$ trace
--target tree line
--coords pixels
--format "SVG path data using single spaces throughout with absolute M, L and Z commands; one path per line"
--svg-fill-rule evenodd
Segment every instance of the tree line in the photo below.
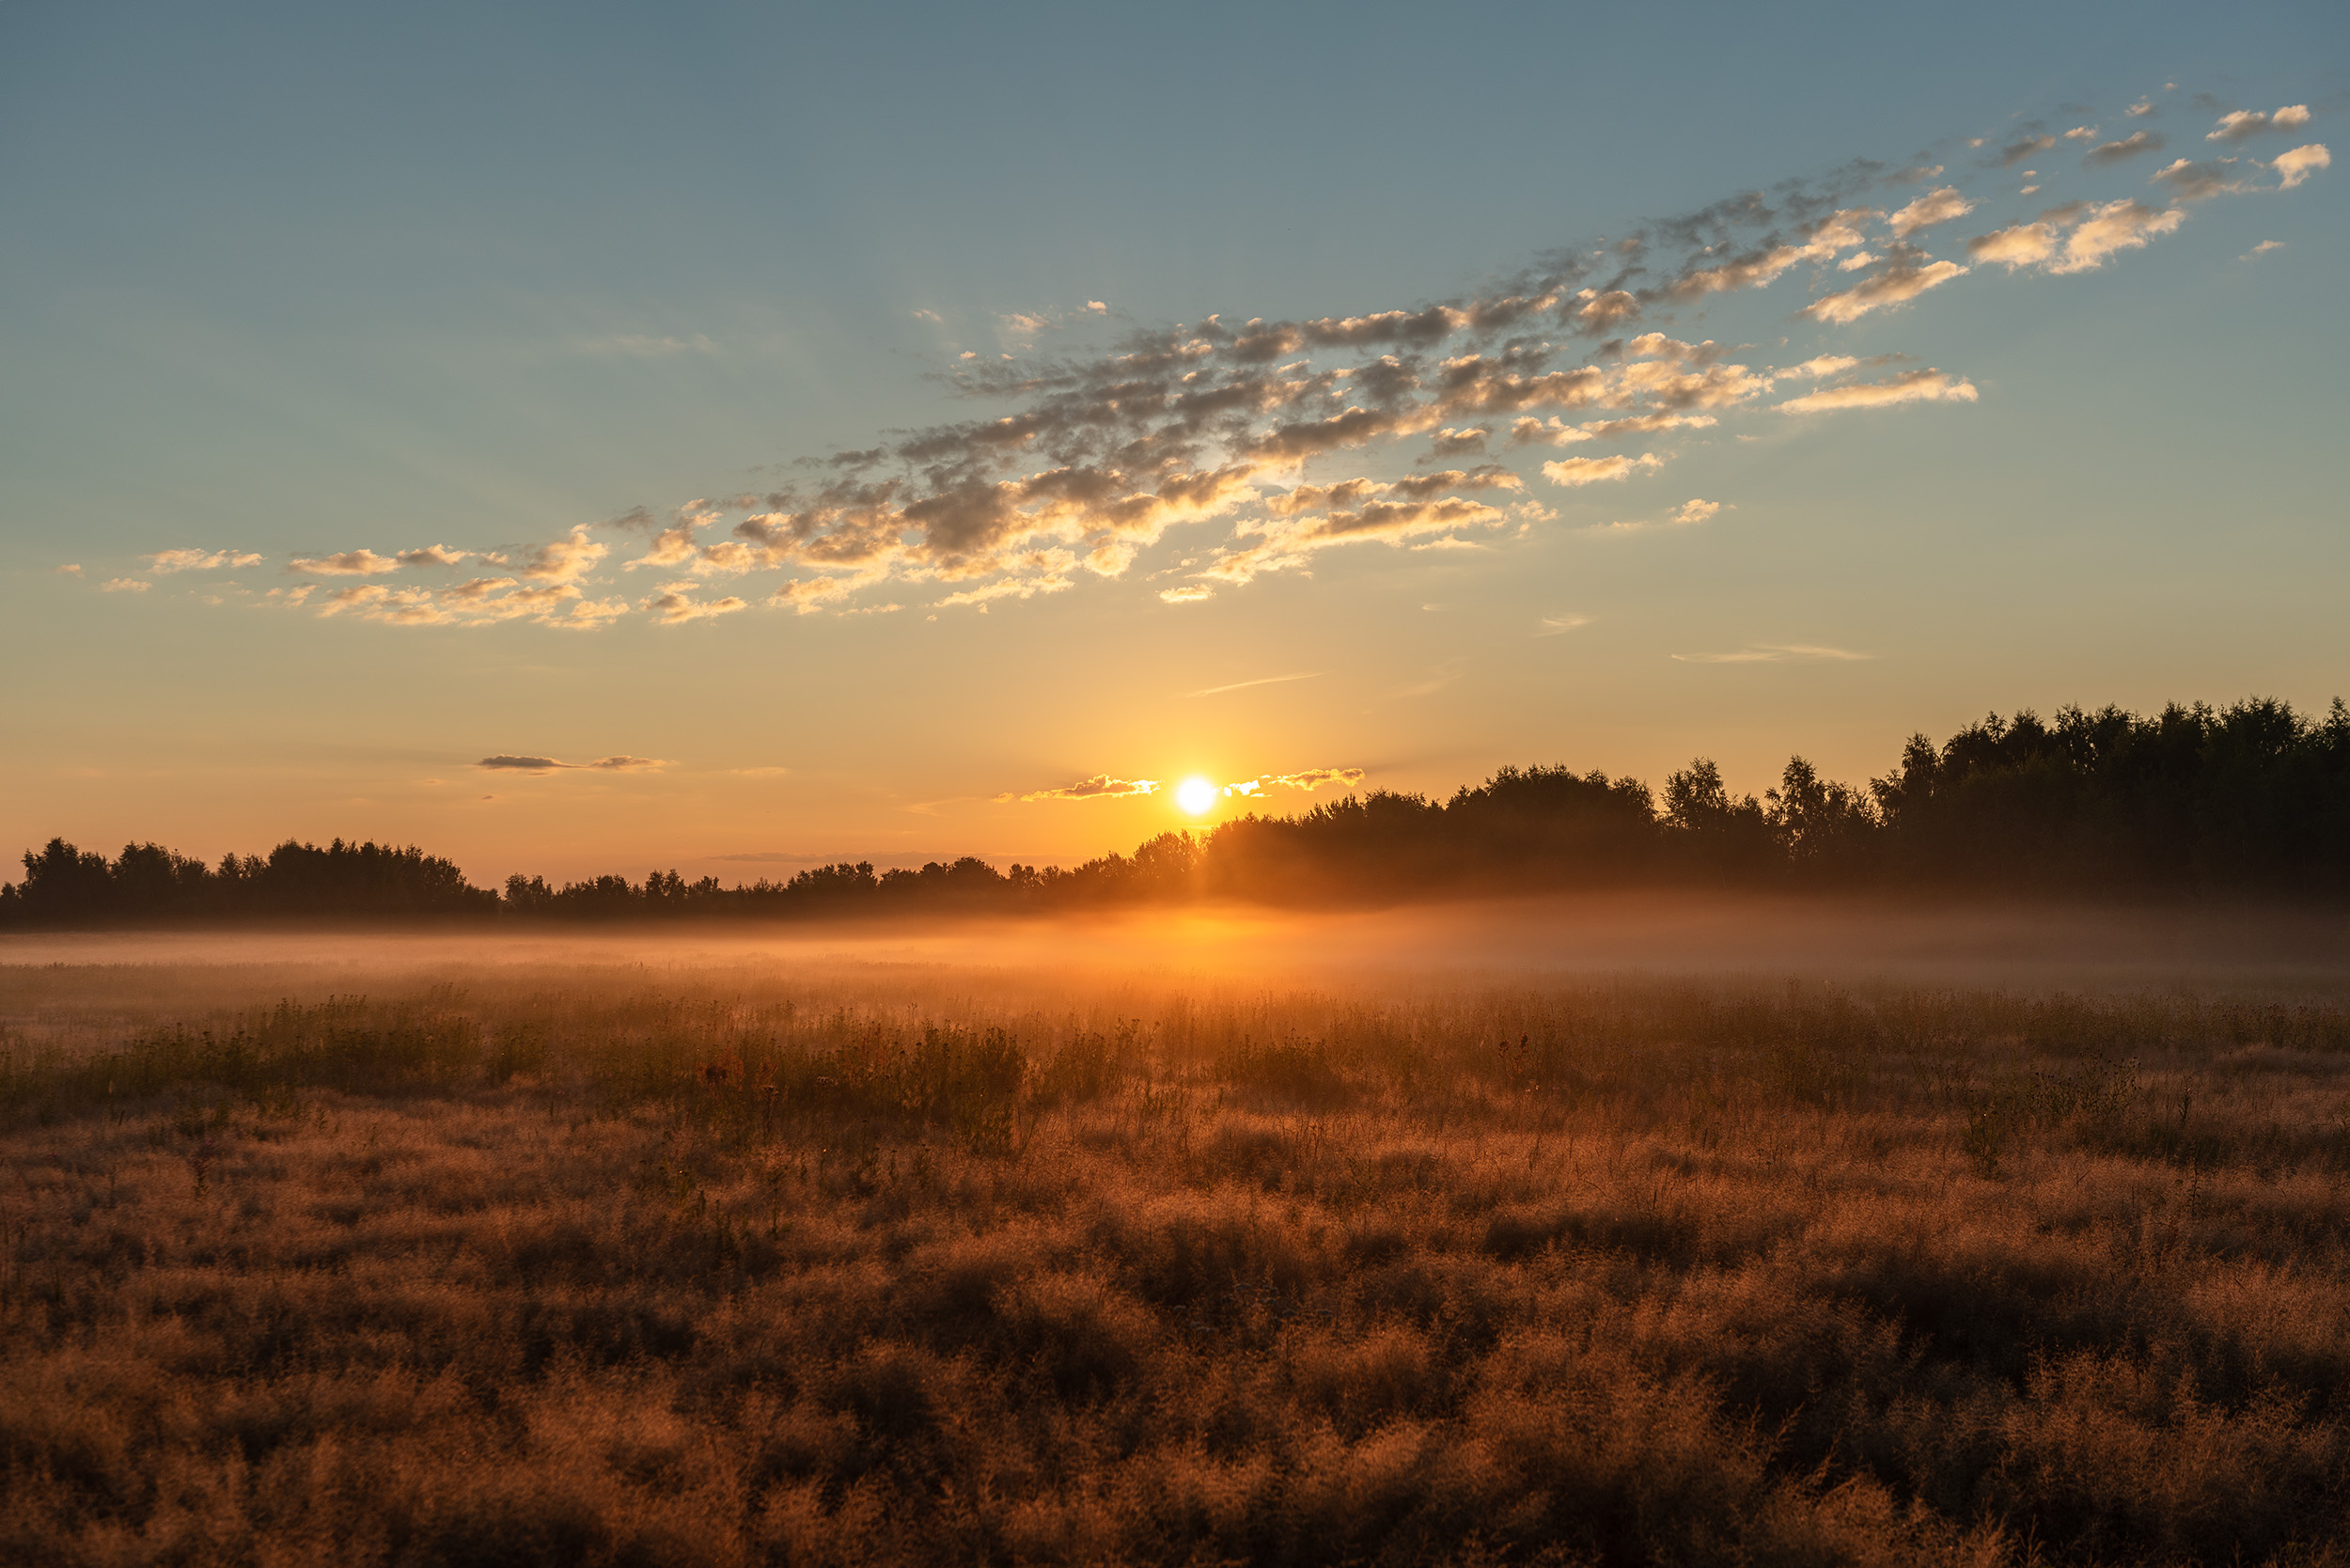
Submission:
M 1668 777 L 1661 794 L 1640 780 L 1559 767 L 1508 767 L 1445 800 L 1376 789 L 1289 816 L 1247 814 L 1199 833 L 1169 833 L 1071 869 L 1013 865 L 1002 872 L 977 857 L 877 871 L 870 862 L 815 867 L 785 880 L 727 886 L 657 870 L 637 883 L 617 873 L 557 886 L 518 873 L 500 891 L 471 886 L 454 864 L 410 845 L 281 843 L 266 856 L 226 856 L 216 868 L 150 843 L 127 845 L 114 860 L 58 839 L 24 855 L 24 881 L 0 886 L 0 924 L 23 927 L 247 919 L 485 917 L 623 921 L 697 916 L 774 917 L 888 911 L 1010 910 L 1208 897 L 1301 902 L 1602 886 L 1888 886 L 2104 895 L 2255 893 L 2339 898 L 2350 889 L 2350 709 L 2338 698 L 2321 718 L 2258 698 L 2219 708 L 2173 704 L 2148 717 L 2109 707 L 1988 716 L 1939 744 L 1914 734 L 1888 773 L 1857 786 L 1827 779 L 1798 755 L 1762 798 L 1731 793 L 1714 761 L 1701 758 Z

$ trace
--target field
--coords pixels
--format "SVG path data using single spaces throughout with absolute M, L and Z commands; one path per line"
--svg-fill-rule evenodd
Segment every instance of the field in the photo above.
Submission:
M 9 949 L 0 969 L 0 1560 L 43 1563 L 2344 1562 L 2350 1554 L 2350 1004 L 2324 973 L 1991 970 L 1509 965 L 1164 963 L 1053 959 L 1050 933 L 1000 950 L 349 952 Z

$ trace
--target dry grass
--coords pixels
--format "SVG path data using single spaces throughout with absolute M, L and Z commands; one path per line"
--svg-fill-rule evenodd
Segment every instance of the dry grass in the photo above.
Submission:
M 2350 1015 L 2335 1008 L 2144 996 L 2095 999 L 1662 981 L 1392 995 L 1217 996 L 1151 985 L 1066 991 L 977 973 L 478 972 L 441 985 L 254 1008 L 266 975 L 7 970 L 0 1301 L 0 1558 L 19 1563 L 1935 1562 L 2339 1561 L 2350 1479 Z

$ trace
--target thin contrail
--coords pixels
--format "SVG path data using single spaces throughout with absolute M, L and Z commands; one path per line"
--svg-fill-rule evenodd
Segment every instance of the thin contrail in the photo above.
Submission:
M 1199 698 L 1254 686 L 1317 678 L 1327 672 L 1304 672 L 1257 679 L 1207 688 L 1184 694 L 1186 698 Z

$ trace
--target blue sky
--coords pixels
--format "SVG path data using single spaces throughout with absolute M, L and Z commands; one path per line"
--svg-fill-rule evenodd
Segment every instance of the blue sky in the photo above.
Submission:
M 2350 23 L 2337 5 L 2044 8 L 1343 8 L 405 10 L 63 8 L 0 23 L 0 652 L 11 669 L 0 827 L 102 844 L 155 837 L 210 855 L 294 834 L 413 838 L 489 876 L 668 865 L 749 875 L 835 854 L 1072 858 L 1179 821 L 1165 795 L 1054 796 L 1078 781 L 1212 776 L 1289 809 L 1348 782 L 1444 792 L 1505 761 L 1563 761 L 1652 779 L 1702 751 L 1758 791 L 1794 748 L 1847 778 L 1884 768 L 1910 729 L 1944 731 L 1991 707 L 2272 695 L 2320 707 L 2344 682 L 2342 202 L 2331 168 L 2279 156 L 2337 139 Z M 1713 425 L 1513 441 L 1519 416 L 1579 427 L 1670 411 L 1630 393 L 1512 409 L 1471 453 L 1437 458 L 1429 413 L 1288 470 L 1251 466 L 1216 505 L 1097 560 L 1102 531 L 947 558 L 922 538 L 857 579 L 799 556 L 726 571 L 712 546 L 775 547 L 825 473 L 799 462 L 1035 408 L 1039 390 L 958 391 L 957 375 L 1085 377 L 1140 342 L 1197 341 L 1201 321 L 1315 322 L 1495 298 L 1544 283 L 1543 368 L 1744 366 L 1751 388 L 1680 411 Z M 1606 278 L 1589 252 L 1637 233 L 1651 293 L 1772 238 L 1809 254 L 1760 285 L 1653 299 L 1613 337 L 1552 329 Z M 1667 258 L 1658 222 L 1758 190 L 1778 220 Z M 1459 471 L 1455 529 L 1375 532 L 1404 493 L 1358 489 Z M 1860 280 L 1944 264 L 1965 272 L 1842 321 L 1806 308 Z M 1790 414 L 1809 391 L 1890 386 L 1934 371 L 1944 396 Z M 2141 240 L 2066 268 L 2072 235 L 2126 199 Z M 2067 204 L 2033 260 L 2012 267 L 1968 246 Z M 1888 250 L 1893 214 L 1944 188 L 1968 208 Z M 1369 358 L 1312 345 L 1267 363 L 1356 374 Z M 1622 456 L 1622 477 L 1567 483 L 1543 465 Z M 326 571 L 439 544 L 463 562 Z M 638 568 L 685 510 L 693 556 Z M 2212 142 L 2231 110 L 2309 115 Z M 1340 383 L 1259 428 L 1353 406 Z M 1841 246 L 1805 228 L 1835 211 L 1869 212 Z M 1418 374 L 1502 339 L 1422 344 Z M 603 554 L 568 566 L 532 553 L 575 539 Z M 1796 219 L 1780 192 L 1794 180 L 1828 195 Z M 477 609 L 537 590 L 550 617 Z M 622 766 L 484 769 L 494 756 Z M 2161 149 L 2083 159 L 2141 131 Z

